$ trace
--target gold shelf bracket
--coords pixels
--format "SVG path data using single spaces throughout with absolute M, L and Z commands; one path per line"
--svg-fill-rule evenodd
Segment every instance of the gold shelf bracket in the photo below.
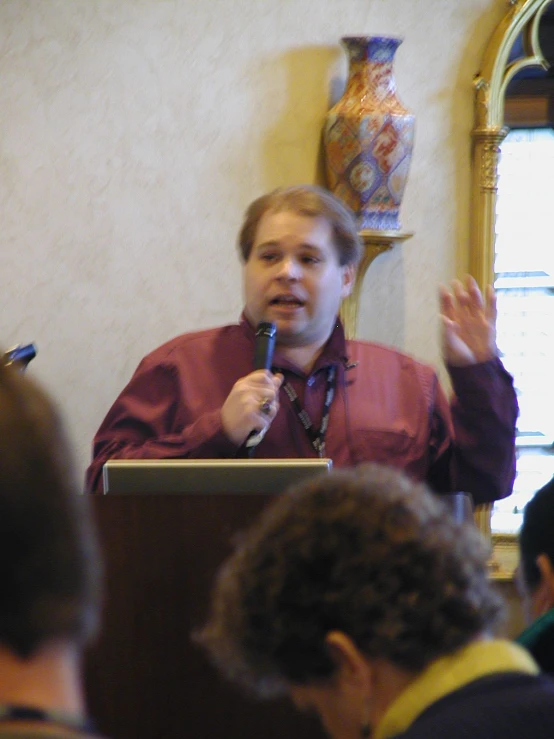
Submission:
M 356 336 L 360 296 L 365 275 L 369 266 L 379 254 L 391 250 L 394 245 L 402 242 L 412 237 L 414 233 L 401 233 L 395 230 L 361 230 L 359 234 L 364 247 L 364 252 L 357 271 L 355 282 L 352 292 L 342 303 L 340 311 L 340 316 L 344 326 L 346 336 L 351 339 Z

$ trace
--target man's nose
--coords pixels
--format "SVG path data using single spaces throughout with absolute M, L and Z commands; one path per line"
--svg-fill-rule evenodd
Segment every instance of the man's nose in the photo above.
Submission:
M 279 274 L 279 278 L 290 280 L 294 280 L 299 279 L 301 273 L 301 269 L 300 265 L 297 260 L 291 257 L 287 257 L 282 260 L 280 267 Z

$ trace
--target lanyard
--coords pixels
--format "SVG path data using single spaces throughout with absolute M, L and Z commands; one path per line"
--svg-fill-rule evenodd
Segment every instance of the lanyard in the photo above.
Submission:
M 300 404 L 297 393 L 288 381 L 283 385 L 283 389 L 289 398 L 308 436 L 317 455 L 321 458 L 325 456 L 325 436 L 328 428 L 331 405 L 335 394 L 336 380 L 336 366 L 330 366 L 327 371 L 326 385 L 321 424 L 319 431 L 315 430 L 313 423 L 308 413 Z
M 38 708 L 20 705 L 8 705 L 0 704 L 0 722 L 16 722 L 20 721 L 25 722 L 29 721 L 44 724 L 58 725 L 68 730 L 82 734 L 94 731 L 94 724 L 87 718 L 83 718 L 67 714 L 64 712 L 54 710 L 48 711 Z

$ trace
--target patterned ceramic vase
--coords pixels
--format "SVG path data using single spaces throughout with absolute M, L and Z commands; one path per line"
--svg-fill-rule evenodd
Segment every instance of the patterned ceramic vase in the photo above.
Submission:
M 347 53 L 349 61 L 349 73 L 345 93 L 327 114 L 324 130 L 324 148 L 328 188 L 352 208 L 357 217 L 360 230 L 399 230 L 399 210 L 408 174 L 413 145 L 415 119 L 398 100 L 393 72 L 393 57 L 402 40 L 389 37 L 342 37 L 341 42 Z

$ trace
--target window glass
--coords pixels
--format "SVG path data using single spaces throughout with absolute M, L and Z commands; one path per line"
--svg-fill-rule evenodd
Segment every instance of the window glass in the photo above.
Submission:
M 502 145 L 499 173 L 496 223 L 495 288 L 497 293 L 498 319 L 497 323 L 498 343 L 505 365 L 514 377 L 520 408 L 517 442 L 518 450 L 517 474 L 513 495 L 495 504 L 491 520 L 492 532 L 515 533 L 520 527 L 523 508 L 534 492 L 554 475 L 554 389 L 552 380 L 554 370 L 554 131 L 547 129 L 522 129 L 510 131 Z

